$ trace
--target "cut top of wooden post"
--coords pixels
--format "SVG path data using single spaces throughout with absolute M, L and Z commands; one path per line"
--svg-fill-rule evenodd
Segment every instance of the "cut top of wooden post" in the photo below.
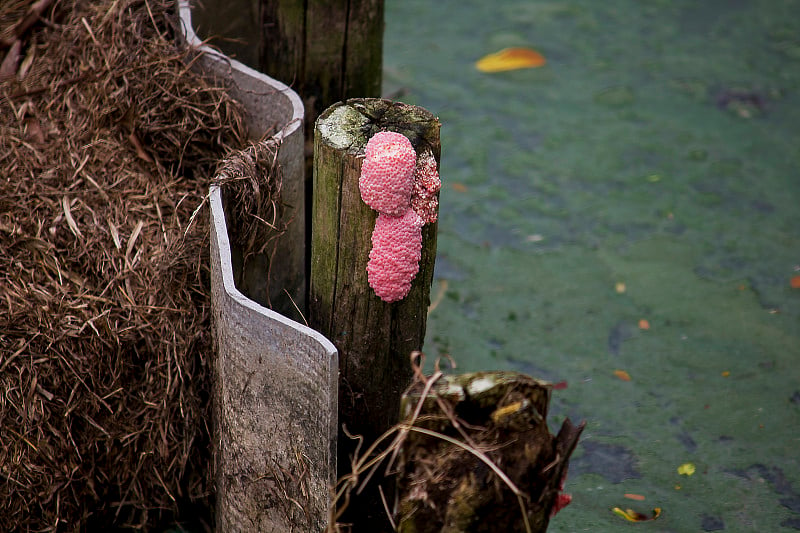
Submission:
M 335 104 L 326 110 L 317 120 L 316 127 L 322 141 L 337 150 L 343 150 L 355 155 L 363 156 L 365 147 L 370 138 L 379 131 L 393 131 L 405 135 L 420 154 L 426 147 L 432 150 L 438 162 L 440 155 L 439 128 L 440 124 L 437 118 L 424 108 L 416 106 L 388 100 L 387 99 L 352 99 Z
M 377 213 L 362 201 L 359 190 L 359 179 L 366 144 L 375 133 L 385 131 L 401 133 L 409 139 L 418 155 L 430 151 L 438 162 L 440 154 L 439 120 L 428 111 L 420 107 L 378 99 L 352 99 L 330 106 L 316 121 L 315 140 L 309 317 L 310 325 L 328 337 L 340 351 L 340 402 L 341 418 L 350 431 L 362 434 L 368 438 L 377 436 L 397 419 L 400 395 L 411 379 L 409 353 L 421 348 L 425 333 L 426 318 L 436 250 L 436 223 L 424 225 L 422 232 L 422 252 L 418 272 L 405 299 L 390 304 L 381 300 L 369 286 L 366 270 Z

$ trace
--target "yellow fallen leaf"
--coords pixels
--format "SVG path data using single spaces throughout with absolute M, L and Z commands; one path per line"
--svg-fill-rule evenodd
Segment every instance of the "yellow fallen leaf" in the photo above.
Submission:
M 626 286 L 624 282 L 617 282 L 615 285 L 615 291 L 620 294 L 625 293 L 626 291 Z
M 681 465 L 677 468 L 678 474 L 683 475 L 690 476 L 694 474 L 696 469 L 695 465 L 692 463 L 685 463 Z
M 546 62 L 545 58 L 538 52 L 531 49 L 519 47 L 503 49 L 495 53 L 484 56 L 475 63 L 475 67 L 480 71 L 485 72 L 498 72 L 529 68 L 533 68 L 543 66 Z
M 612 510 L 615 514 L 629 521 L 634 522 L 640 522 L 645 521 L 654 520 L 660 516 L 661 512 L 661 508 L 654 508 L 652 517 L 648 517 L 648 516 L 638 512 L 631 509 L 622 510 L 621 508 L 615 506 Z

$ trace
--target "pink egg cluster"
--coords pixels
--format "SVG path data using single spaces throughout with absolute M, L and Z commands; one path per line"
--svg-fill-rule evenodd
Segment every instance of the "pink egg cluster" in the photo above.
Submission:
M 414 175 L 414 187 L 411 199 L 411 206 L 423 220 L 426 224 L 436 222 L 438 217 L 438 193 L 441 187 L 441 183 L 437 168 L 437 164 L 432 152 L 426 149 L 418 158 Z
M 394 216 L 401 216 L 408 208 L 414 185 L 414 171 L 416 164 L 416 153 L 410 141 L 404 135 L 393 132 L 379 132 L 370 139 L 365 150 L 365 159 L 362 165 L 359 186 L 362 199 L 373 209 L 379 212 Z
M 410 290 L 412 281 L 418 272 L 422 246 L 422 227 L 424 223 L 414 210 L 408 208 L 405 214 L 399 217 L 395 217 L 384 214 L 379 214 L 371 237 L 372 245 L 367 266 L 368 281 L 378 297 L 387 302 L 402 300 Z
M 418 272 L 422 246 L 422 228 L 424 224 L 436 221 L 438 209 L 438 194 L 440 183 L 436 161 L 429 149 L 418 158 L 412 144 L 404 135 L 393 132 L 379 132 L 368 141 L 359 181 L 359 189 L 364 202 L 379 213 L 371 239 L 372 245 L 367 266 L 368 281 L 378 297 L 387 302 L 394 302 L 403 299 L 410 290 L 412 282 Z

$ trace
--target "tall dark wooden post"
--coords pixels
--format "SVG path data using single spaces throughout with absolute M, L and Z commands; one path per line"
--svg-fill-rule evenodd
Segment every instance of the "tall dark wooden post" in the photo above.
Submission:
M 330 107 L 317 120 L 315 131 L 311 265 L 309 316 L 310 325 L 331 340 L 340 352 L 339 419 L 352 434 L 362 435 L 368 445 L 397 421 L 401 394 L 410 382 L 412 375 L 409 354 L 423 345 L 436 248 L 436 223 L 423 226 L 423 245 L 419 271 L 407 296 L 396 303 L 387 303 L 378 298 L 368 284 L 366 267 L 377 213 L 362 201 L 358 185 L 365 145 L 375 132 L 386 130 L 401 133 L 408 137 L 418 154 L 430 149 L 438 163 L 440 153 L 439 120 L 427 111 L 419 107 L 377 99 L 353 99 Z M 338 462 L 340 475 L 349 473 L 355 443 L 340 432 Z M 379 516 L 384 514 L 379 499 L 370 510 Z M 382 531 L 373 525 L 363 531 Z
M 306 108 L 306 132 L 312 132 L 314 122 L 322 111 L 334 103 L 353 97 L 380 97 L 382 73 L 382 42 L 384 26 L 384 0 L 261 0 L 261 21 L 260 70 L 267 74 L 288 84 L 300 95 Z

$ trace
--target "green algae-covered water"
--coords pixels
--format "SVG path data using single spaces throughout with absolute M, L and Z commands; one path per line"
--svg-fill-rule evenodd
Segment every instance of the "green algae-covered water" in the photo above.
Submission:
M 588 423 L 572 462 L 567 488 L 575 500 L 550 523 L 553 532 L 642 530 L 665 532 L 724 531 L 790 531 L 800 529 L 800 295 L 790 281 L 800 274 L 800 1 L 689 0 L 438 1 L 386 0 L 384 95 L 425 107 L 442 119 L 441 199 L 437 269 L 425 349 L 429 359 L 449 353 L 463 371 L 510 368 L 567 385 L 553 393 L 553 427 L 566 416 Z M 548 61 L 539 68 L 487 74 L 473 68 L 478 58 L 510 46 L 532 47 Z M 610 511 L 614 507 L 661 515 L 653 522 L 634 524 Z M 695 467 L 692 476 L 677 472 L 687 462 Z

